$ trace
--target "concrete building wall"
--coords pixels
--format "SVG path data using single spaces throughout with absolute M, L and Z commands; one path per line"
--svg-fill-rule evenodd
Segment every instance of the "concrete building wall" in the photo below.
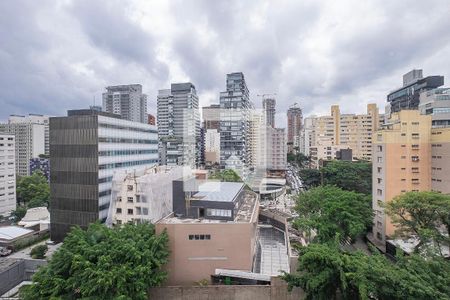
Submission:
M 12 211 L 16 209 L 16 179 L 15 156 L 15 139 L 14 135 L 4 134 L 0 134 L 0 215 L 9 215 Z
M 431 189 L 445 194 L 450 194 L 450 127 L 445 128 L 433 128 L 431 134 Z
M 426 191 L 431 189 L 431 147 L 430 143 L 431 129 L 431 117 L 422 115 L 416 110 L 405 110 L 398 113 L 394 113 L 389 121 L 391 125 L 387 126 L 373 135 L 373 195 L 372 199 L 373 203 L 373 208 L 375 212 L 373 234 L 381 243 L 385 243 L 387 237 L 392 236 L 396 230 L 389 219 L 385 214 L 381 204 L 391 201 L 394 197 L 409 191 Z

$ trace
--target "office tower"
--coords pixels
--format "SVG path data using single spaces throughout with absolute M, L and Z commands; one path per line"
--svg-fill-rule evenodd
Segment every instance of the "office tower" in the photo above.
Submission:
M 49 183 L 50 179 L 50 168 L 49 157 L 44 155 L 36 158 L 32 158 L 30 161 L 30 174 L 32 174 L 36 171 L 41 171 L 46 178 Z
M 0 134 L 0 216 L 4 216 L 9 215 L 12 211 L 16 209 L 16 179 L 15 156 L 15 136 L 8 134 Z
M 294 104 L 294 106 L 290 107 L 287 112 L 287 136 L 288 152 L 291 153 L 294 151 L 294 144 L 296 144 L 296 140 L 298 140 L 299 139 L 302 126 L 302 110 L 301 108 L 296 106 L 298 104 Z
M 0 124 L 0 133 L 7 133 L 15 135 L 16 149 L 15 157 L 16 159 L 16 176 L 26 176 L 30 175 L 29 165 L 30 159 L 37 157 L 41 154 L 49 154 L 49 117 L 35 114 L 30 114 L 27 116 L 11 115 L 9 118 L 8 123 Z
M 220 162 L 220 135 L 217 129 L 207 129 L 205 135 L 205 164 L 210 165 L 219 164 Z
M 203 127 L 206 130 L 210 129 L 214 129 L 219 130 L 220 126 L 220 104 L 212 104 L 212 105 L 204 107 L 202 107 L 202 111 Z
M 395 229 L 388 216 L 384 213 L 383 204 L 389 202 L 396 196 L 409 191 L 427 191 L 431 189 L 431 156 L 432 148 L 430 143 L 431 133 L 431 116 L 427 115 L 420 115 L 419 110 L 404 110 L 392 114 L 389 122 L 385 125 L 373 135 L 373 155 L 372 164 L 373 172 L 372 195 L 373 208 L 375 213 L 373 231 L 373 236 L 377 242 L 384 244 L 388 238 L 393 236 Z
M 420 94 L 420 98 L 419 111 L 423 114 L 432 115 L 432 127 L 446 127 L 450 126 L 450 88 L 437 88 L 431 90 L 425 91 Z
M 110 204 L 112 179 L 116 171 L 140 169 L 158 164 L 157 133 L 155 126 L 121 119 L 119 115 L 87 109 L 68 111 L 68 116 L 50 118 L 50 180 L 51 198 L 50 202 L 51 224 L 51 239 L 55 241 L 61 241 L 73 225 L 85 228 L 91 223 L 100 220 L 106 220 Z
M 199 163 L 201 142 L 200 131 L 200 119 L 198 105 L 198 98 L 195 87 L 192 83 L 176 83 L 171 85 L 171 89 L 159 90 L 157 98 L 157 110 L 160 163 L 168 166 L 182 165 L 194 167 Z
M 268 133 L 270 137 L 269 149 L 270 151 L 270 158 L 268 166 L 270 171 L 274 172 L 275 171 L 285 171 L 287 166 L 287 146 L 285 134 L 285 128 L 274 128 L 268 127 Z
M 248 176 L 250 156 L 249 145 L 249 133 L 250 111 L 252 107 L 249 97 L 249 92 L 242 72 L 233 73 L 227 74 L 226 85 L 226 91 L 220 93 L 220 123 L 221 155 L 221 167 L 226 168 L 230 168 L 236 170 L 244 180 Z
M 273 98 L 263 98 L 263 109 L 265 114 L 267 127 L 268 126 L 269 126 L 273 128 L 275 127 L 275 110 L 276 100 Z
M 420 101 L 420 94 L 425 91 L 437 88 L 444 84 L 444 76 L 429 76 L 422 79 L 422 70 L 414 70 L 404 75 L 403 80 L 404 85 L 400 88 L 395 90 L 388 94 L 387 100 L 390 104 L 390 112 L 392 113 L 397 112 L 403 109 L 418 109 Z
M 131 84 L 129 85 L 122 85 L 106 87 L 106 91 L 103 95 L 103 111 L 121 115 L 122 119 L 123 119 L 135 122 L 148 123 L 147 108 L 147 95 L 142 93 L 142 85 L 138 84 Z

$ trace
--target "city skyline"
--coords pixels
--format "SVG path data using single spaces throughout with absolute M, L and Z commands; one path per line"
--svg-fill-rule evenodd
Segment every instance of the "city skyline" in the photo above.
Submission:
M 38 113 L 48 115 L 63 116 L 67 109 L 88 107 L 94 103 L 99 106 L 104 88 L 110 85 L 138 83 L 143 85 L 143 93 L 148 94 L 148 112 L 156 113 L 156 91 L 174 82 L 192 82 L 198 89 L 200 107 L 219 103 L 219 93 L 224 90 L 223 76 L 232 72 L 244 72 L 250 92 L 250 98 L 257 107 L 262 107 L 262 100 L 256 95 L 266 93 L 277 93 L 277 110 L 276 123 L 285 128 L 287 107 L 298 101 L 306 116 L 326 114 L 330 105 L 337 104 L 346 112 L 362 113 L 369 102 L 376 103 L 383 112 L 388 92 L 402 85 L 401 75 L 415 68 L 423 69 L 424 73 L 450 76 L 450 35 L 446 29 L 450 26 L 448 15 L 450 9 L 445 1 L 390 3 L 348 1 L 344 5 L 316 1 L 297 3 L 292 2 L 274 3 L 267 2 L 214 4 L 198 1 L 187 6 L 177 2 L 170 2 L 62 1 L 56 5 L 52 2 L 2 2 L 0 6 L 6 17 L 0 21 L 1 28 L 15 28 L 1 33 L 5 41 L 0 48 L 0 84 L 4 92 L 0 99 L 0 120 L 6 120 L 10 114 Z

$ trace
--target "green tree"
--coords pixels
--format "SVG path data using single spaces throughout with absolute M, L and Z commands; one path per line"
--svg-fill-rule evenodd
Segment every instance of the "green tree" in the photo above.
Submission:
M 333 160 L 335 161 L 328 162 L 321 170 L 323 177 L 323 184 L 328 185 L 335 185 L 345 190 L 352 191 L 369 195 L 372 193 L 372 163 L 363 161 L 356 162 Z
M 386 212 L 391 218 L 393 224 L 396 225 L 396 235 L 402 237 L 408 237 L 414 235 L 420 238 L 420 242 L 416 247 L 416 252 L 423 250 L 430 250 L 442 256 L 441 247 L 442 245 L 450 246 L 450 196 L 434 192 L 422 191 L 424 192 L 409 192 L 396 197 L 385 205 Z
M 398 261 L 393 263 L 384 256 L 380 254 L 367 255 L 359 251 L 353 252 L 342 251 L 336 244 L 313 244 L 299 249 L 299 263 L 298 272 L 291 274 L 286 274 L 282 277 L 288 282 L 290 288 L 296 286 L 300 287 L 307 293 L 307 299 L 431 299 L 450 299 L 450 263 L 441 258 L 433 260 L 427 260 L 419 256 L 414 255 L 410 257 L 399 257 Z
M 317 169 L 301 169 L 299 172 L 299 176 L 301 179 L 304 186 L 308 189 L 319 186 L 321 183 L 321 174 L 319 170 Z
M 96 223 L 90 225 L 86 231 L 79 228 L 73 228 L 65 239 L 63 244 L 53 255 L 47 266 L 41 267 L 33 277 L 33 283 L 21 289 L 21 299 L 148 299 L 147 288 L 161 284 L 166 277 L 166 272 L 161 270 L 168 258 L 168 237 L 165 232 L 159 235 L 155 235 L 154 226 L 150 224 L 141 224 L 135 225 L 129 224 L 111 229 L 101 224 Z
M 50 195 L 50 189 L 47 180 L 41 171 L 36 171 L 30 176 L 25 176 L 20 178 L 17 183 L 17 194 L 19 202 L 21 202 L 26 205 L 31 204 L 31 207 L 41 206 L 43 205 L 48 206 Z
M 48 246 L 46 245 L 38 245 L 33 248 L 32 249 L 30 253 L 31 257 L 35 259 L 42 259 L 44 258 L 46 253 L 48 250 Z
M 14 222 L 19 222 L 25 215 L 27 211 L 27 208 L 23 206 L 17 206 L 16 210 L 12 211 L 10 215 L 14 217 Z
M 213 179 L 214 179 L 226 182 L 242 182 L 241 178 L 240 177 L 234 170 L 230 169 L 224 169 L 226 170 L 218 171 L 217 171 L 208 178 Z
M 320 242 L 327 242 L 334 239 L 337 233 L 343 238 L 352 240 L 360 235 L 364 234 L 372 224 L 373 215 L 370 198 L 363 194 L 350 191 L 346 191 L 334 186 L 317 187 L 299 195 L 295 209 L 300 216 L 294 220 L 294 226 L 298 229 L 309 233 L 314 231 L 316 235 L 314 239 Z

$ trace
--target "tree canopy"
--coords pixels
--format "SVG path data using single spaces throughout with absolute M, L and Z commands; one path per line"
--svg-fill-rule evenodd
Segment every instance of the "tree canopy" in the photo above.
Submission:
M 23 287 L 20 292 L 22 299 L 143 299 L 147 299 L 147 291 L 149 287 L 158 286 L 166 277 L 166 273 L 162 269 L 168 258 L 168 238 L 165 232 L 160 235 L 156 235 L 152 224 L 141 224 L 135 225 L 129 224 L 111 229 L 94 222 L 86 231 L 79 228 L 73 228 L 64 241 L 63 245 L 56 251 L 47 266 L 41 267 L 37 273 L 33 276 L 31 285 Z
M 370 198 L 363 194 L 350 191 L 346 191 L 338 187 L 332 186 L 324 186 L 322 187 L 317 187 L 299 195 L 295 209 L 299 216 L 294 222 L 294 226 L 298 229 L 308 232 L 314 230 L 316 234 L 315 240 L 322 242 L 326 242 L 334 239 L 337 233 L 344 238 L 353 240 L 358 236 L 365 233 L 368 227 L 372 225 L 373 216 Z
M 287 161 L 291 163 L 295 164 L 300 168 L 304 168 L 308 167 L 311 162 L 311 157 L 309 156 L 307 156 L 302 153 L 298 152 L 299 153 L 288 153 L 287 156 Z
M 371 194 L 372 184 L 372 166 L 370 162 L 361 161 L 357 162 L 343 161 L 335 160 L 326 163 L 320 170 L 314 169 L 304 169 L 300 171 L 299 175 L 307 188 L 310 188 L 318 186 L 322 184 L 327 185 L 335 185 L 345 190 L 352 191 L 369 195 Z
M 409 237 L 412 235 L 419 237 L 420 241 L 416 248 L 416 252 L 421 251 L 425 247 L 433 251 L 437 254 L 441 254 L 441 246 L 444 245 L 450 246 L 450 196 L 434 192 L 425 191 L 421 192 L 409 192 L 398 196 L 385 204 L 386 212 L 391 218 L 393 224 L 396 225 L 396 235 L 403 237 Z
M 230 169 L 224 169 L 226 170 L 217 171 L 208 178 L 213 179 L 214 179 L 226 182 L 240 182 L 242 181 L 240 177 L 234 170 Z
M 441 258 L 433 260 L 427 260 L 415 255 L 408 257 L 399 257 L 397 262 L 393 263 L 384 256 L 380 254 L 367 255 L 359 251 L 353 252 L 342 251 L 336 244 L 312 244 L 299 248 L 299 267 L 297 273 L 283 275 L 290 287 L 297 286 L 303 288 L 307 295 L 307 299 L 336 299 L 338 294 L 344 299 L 450 299 L 450 263 Z
M 18 179 L 17 186 L 17 192 L 18 200 L 24 204 L 29 208 L 43 206 L 48 206 L 50 195 L 50 189 L 47 180 L 41 171 L 36 171 L 30 176 L 25 176 Z

